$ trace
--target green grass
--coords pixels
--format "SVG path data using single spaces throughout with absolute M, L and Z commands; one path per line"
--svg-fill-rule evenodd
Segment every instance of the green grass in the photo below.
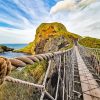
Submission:
M 37 90 L 35 88 L 22 85 L 23 84 L 12 83 L 4 82 L 3 85 L 0 86 L 0 100 L 33 100 L 34 97 L 34 100 L 38 100 L 37 97 L 38 99 L 40 94 L 39 91 L 36 95 L 35 93 Z M 16 70 L 12 71 L 10 75 L 11 76 L 15 78 L 16 78 L 30 82 L 37 83 L 38 83 L 38 82 L 41 78 L 42 76 L 45 72 L 47 68 L 47 66 L 46 68 L 47 64 L 46 61 L 40 61 L 42 62 L 35 63 L 32 65 L 28 65 L 20 71 Z
M 100 48 L 100 39 L 88 37 L 86 37 L 82 39 L 79 41 L 79 45 L 80 44 L 87 47 L 94 48 Z
M 34 42 L 29 43 L 26 47 L 25 45 L 25 47 L 18 50 L 14 50 L 14 52 L 21 52 L 30 54 L 34 54 L 34 49 L 31 48 L 34 48 L 35 45 Z

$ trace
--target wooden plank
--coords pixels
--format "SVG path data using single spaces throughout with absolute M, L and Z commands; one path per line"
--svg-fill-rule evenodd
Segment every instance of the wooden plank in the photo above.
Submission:
M 85 83 L 81 83 L 83 93 L 84 91 L 88 91 L 89 89 L 89 85 Z
M 86 94 L 83 94 L 83 96 L 84 100 L 92 100 L 92 97 Z
M 84 81 L 82 82 L 87 81 L 87 77 L 83 75 L 80 75 L 80 81 Z
M 92 80 L 88 80 L 89 83 L 95 85 L 99 87 L 97 83 L 93 78 Z
M 85 92 L 86 94 L 99 98 L 99 100 L 100 100 L 100 88 L 95 88 L 97 89 L 94 89 L 90 91 Z

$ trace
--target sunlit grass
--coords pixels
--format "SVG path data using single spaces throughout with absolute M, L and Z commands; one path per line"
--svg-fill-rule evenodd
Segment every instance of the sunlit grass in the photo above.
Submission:
M 4 82 L 4 84 L 0 86 L 0 100 L 33 100 L 34 97 L 34 100 L 38 100 L 40 93 L 38 92 L 37 94 L 33 94 L 36 92 L 36 89 L 32 87 L 25 86 L 21 84 L 13 83 Z M 40 61 L 42 62 L 35 63 L 32 65 L 28 65 L 24 68 L 20 70 L 15 70 L 11 72 L 10 76 L 12 76 L 12 77 L 20 79 L 26 81 L 34 83 L 38 83 L 38 82 L 41 78 L 44 73 L 45 73 L 47 66 L 47 62 L 45 61 Z

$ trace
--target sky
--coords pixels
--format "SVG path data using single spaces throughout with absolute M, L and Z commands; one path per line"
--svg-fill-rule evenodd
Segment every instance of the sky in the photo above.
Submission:
M 41 23 L 46 22 L 44 23 L 53 22 L 59 22 L 65 25 L 68 31 L 84 36 L 89 36 L 97 38 L 100 38 L 100 0 L 0 0 L 0 44 L 3 43 L 28 43 L 32 41 L 35 37 L 36 31 L 36 29 Z

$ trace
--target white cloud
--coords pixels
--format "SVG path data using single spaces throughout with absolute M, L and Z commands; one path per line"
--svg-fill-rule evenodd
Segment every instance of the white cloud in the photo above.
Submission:
M 96 1 L 97 0 L 81 0 L 79 3 L 79 5 L 88 5 Z
M 17 6 L 17 7 L 25 12 L 28 16 L 29 17 L 27 17 L 16 9 L 12 9 L 11 6 L 10 6 L 5 3 L 1 3 L 0 6 L 1 7 L 9 13 L 0 12 L 0 22 L 3 22 L 11 25 L 15 27 L 17 27 L 17 29 L 12 28 L 0 27 L 0 43 L 27 43 L 33 41 L 35 34 L 36 34 L 35 31 L 38 25 L 43 22 L 48 22 L 57 21 L 62 23 L 66 26 L 68 30 L 81 35 L 88 35 L 96 37 L 100 37 L 100 27 L 99 29 L 100 23 L 100 10 L 99 12 L 100 6 L 100 2 L 95 3 L 94 0 L 78 0 L 81 1 L 77 3 L 76 0 L 66 0 L 62 1 L 58 0 L 59 1 L 51 10 L 51 15 L 49 14 L 48 9 L 44 4 L 43 0 L 30 0 L 30 3 L 29 0 L 12 0 Z M 82 8 L 87 7 L 84 9 Z M 67 11 L 67 12 L 65 11 L 66 9 Z M 27 18 L 30 17 L 32 18 Z M 4 0 L 3 2 L 5 2 Z M 83 9 L 80 9 L 81 8 Z M 14 16 L 11 16 L 12 15 Z
M 67 21 L 67 25 L 69 30 L 75 33 L 77 33 L 81 35 L 88 36 L 97 37 L 95 38 L 100 38 L 100 32 L 99 34 L 100 30 L 100 11 L 99 13 L 100 6 L 100 2 L 96 2 L 90 5 L 86 8 L 84 10 L 78 11 L 74 13 L 70 13 L 69 16 L 68 20 Z
M 6 28 L 0 28 L 0 37 L 3 37 L 1 38 L 0 39 L 0 43 L 28 43 L 32 41 L 33 41 L 35 32 L 37 32 L 35 30 L 35 26 L 34 29 L 29 29 L 31 28 L 27 29 L 29 28 L 22 30 L 18 29 Z
M 4 26 L 0 27 L 0 43 L 27 43 L 33 41 L 34 37 L 36 33 L 35 31 L 38 25 L 46 19 L 47 13 L 48 13 L 43 1 L 41 0 L 40 1 L 36 0 L 23 0 L 25 1 L 21 0 L 11 0 L 10 2 L 12 3 L 6 3 L 6 1 L 0 1 L 0 22 L 2 22 L 8 24 L 13 27 L 8 28 Z M 15 9 L 14 7 L 16 5 Z M 25 14 L 23 13 L 24 11 L 25 13 Z M 16 4 L 14 5 L 12 4 Z
M 68 30 L 74 33 L 84 36 L 89 36 L 93 37 L 100 38 L 100 10 L 99 12 L 100 6 L 100 1 L 98 0 L 81 0 L 81 2 L 78 2 L 77 6 L 78 4 L 77 8 L 74 9 L 76 10 L 71 11 L 71 9 L 68 13 L 68 11 L 66 12 L 64 8 L 61 12 L 61 9 L 57 11 L 58 12 L 54 14 L 53 12 L 52 14 L 52 21 L 58 21 L 62 23 L 66 26 Z M 55 5 L 54 7 L 56 7 Z
M 72 10 L 76 8 L 75 1 L 73 0 L 65 0 L 63 1 L 59 1 L 56 5 L 51 8 L 50 13 L 51 14 L 53 14 L 61 10 L 66 10 L 64 9 L 68 10 Z
M 62 10 L 71 10 L 71 11 L 79 8 L 82 7 L 86 6 L 94 2 L 95 1 L 97 0 L 81 0 L 80 2 L 76 2 L 76 0 L 62 0 L 64 1 L 59 1 L 56 5 L 51 8 L 50 13 L 51 14 L 57 13 L 58 12 Z

